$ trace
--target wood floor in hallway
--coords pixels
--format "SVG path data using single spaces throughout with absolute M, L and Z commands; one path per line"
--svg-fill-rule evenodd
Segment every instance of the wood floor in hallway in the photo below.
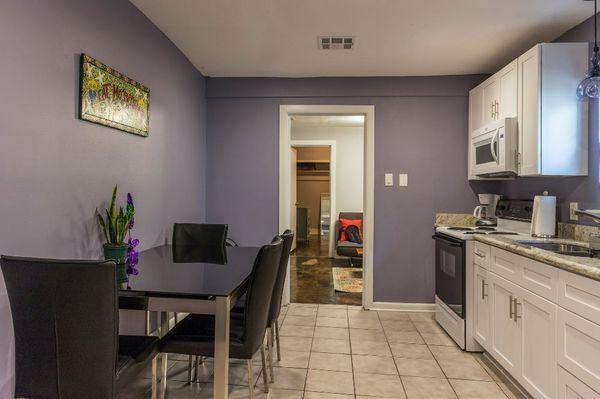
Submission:
M 332 267 L 350 267 L 347 259 L 334 259 L 328 257 L 328 238 L 317 235 L 311 235 L 307 242 L 298 242 L 297 247 L 290 259 L 291 281 L 291 302 L 296 303 L 329 304 L 356 305 L 362 305 L 362 293 L 335 292 L 333 282 Z M 312 259 L 317 261 L 313 264 L 304 264 Z

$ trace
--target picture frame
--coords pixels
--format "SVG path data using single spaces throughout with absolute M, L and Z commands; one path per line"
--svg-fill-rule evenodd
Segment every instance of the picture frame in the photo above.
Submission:
M 86 54 L 81 54 L 79 104 L 79 119 L 88 121 L 145 137 L 149 135 L 149 124 L 150 90 L 145 86 Z

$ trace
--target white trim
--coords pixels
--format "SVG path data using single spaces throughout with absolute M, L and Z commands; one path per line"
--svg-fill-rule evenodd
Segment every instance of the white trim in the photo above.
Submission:
M 371 310 L 386 310 L 390 311 L 413 312 L 435 312 L 435 304 L 429 303 L 408 303 L 386 302 L 373 302 L 372 305 Z
M 363 244 L 363 307 L 370 310 L 373 306 L 373 254 L 374 232 L 374 159 L 375 155 L 374 148 L 374 129 L 375 107 L 371 105 L 280 105 L 279 161 L 279 232 L 289 228 L 290 222 L 289 218 L 290 190 L 289 172 L 290 164 L 289 151 L 291 140 L 291 116 L 300 114 L 309 115 L 365 115 L 364 178 L 364 189 L 363 214 L 365 240 Z M 282 303 L 287 305 L 290 301 L 290 273 L 288 268 Z
M 335 221 L 334 215 L 337 215 L 336 196 L 337 183 L 336 178 L 337 177 L 336 170 L 337 163 L 336 152 L 336 140 L 291 140 L 289 145 L 297 147 L 330 147 L 330 208 L 331 222 Z M 330 223 L 330 235 L 328 252 L 330 257 L 333 257 L 334 251 L 334 240 L 331 234 L 332 230 L 331 228 L 332 223 Z

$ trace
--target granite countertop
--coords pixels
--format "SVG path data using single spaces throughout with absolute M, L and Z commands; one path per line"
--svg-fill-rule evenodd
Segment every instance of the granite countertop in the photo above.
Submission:
M 581 275 L 595 280 L 600 281 L 600 259 L 596 258 L 580 257 L 563 255 L 541 249 L 518 243 L 512 238 L 508 236 L 492 235 L 475 235 L 474 240 L 497 247 L 561 269 Z M 589 243 L 585 242 L 568 239 L 561 239 L 541 240 L 539 241 L 545 241 L 567 243 L 589 247 Z M 524 239 L 524 237 L 520 237 L 516 239 Z

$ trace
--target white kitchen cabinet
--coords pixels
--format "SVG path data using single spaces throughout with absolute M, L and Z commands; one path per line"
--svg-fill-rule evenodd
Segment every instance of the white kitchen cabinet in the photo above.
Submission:
M 557 356 L 559 365 L 568 371 L 595 391 L 600 392 L 600 325 L 596 324 L 581 317 L 569 311 L 559 308 L 557 320 L 557 332 L 558 352 Z
M 515 60 L 502 69 L 496 74 L 499 86 L 498 93 L 498 101 L 496 109 L 497 116 L 496 119 L 500 119 L 510 117 L 517 117 L 518 113 L 518 63 L 516 59 Z
M 600 399 L 600 395 L 570 373 L 559 366 L 558 377 L 558 399 Z
M 514 316 L 514 300 L 519 296 L 521 289 L 515 284 L 490 272 L 491 277 L 490 281 L 491 331 L 491 341 L 489 347 L 489 351 L 494 358 L 513 376 L 518 376 L 521 369 L 521 344 L 522 344 L 520 327 Z
M 475 339 L 484 349 L 489 350 L 490 344 L 490 305 L 489 294 L 490 286 L 489 282 L 488 271 L 482 267 L 475 265 L 475 273 L 474 278 L 475 286 L 473 290 L 475 294 L 474 303 L 474 333 Z
M 491 77 L 483 83 L 483 120 L 484 126 L 496 120 L 497 116 L 497 105 L 499 101 L 499 84 L 496 74 Z
M 588 59 L 588 43 L 543 43 L 537 45 L 518 58 L 518 108 L 519 150 L 519 176 L 584 176 L 588 174 L 588 151 L 587 102 L 578 101 L 575 95 L 576 88 L 582 77 L 582 71 L 586 70 Z
M 523 289 L 516 300 L 514 312 L 516 312 L 515 319 L 519 321 L 521 332 L 521 367 L 520 374 L 517 379 L 529 393 L 536 398 L 555 398 L 557 389 L 556 325 L 557 305 Z
M 483 90 L 483 86 L 480 85 L 470 91 L 469 96 L 469 132 L 476 130 L 484 126 L 484 107 Z

